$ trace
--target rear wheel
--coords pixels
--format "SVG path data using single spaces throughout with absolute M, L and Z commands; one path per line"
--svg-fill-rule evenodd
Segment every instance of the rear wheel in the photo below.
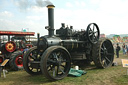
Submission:
M 22 69 L 23 69 L 23 55 L 22 51 L 17 51 L 13 53 L 12 53 L 10 57 L 10 61 L 9 62 L 11 69 L 16 71 Z
M 94 45 L 93 46 L 92 54 L 93 58 L 93 60 L 95 64 L 98 68 L 105 68 L 111 66 L 113 62 L 114 58 L 114 49 L 112 44 L 110 40 L 105 38 L 101 38 L 103 39 L 100 39 L 98 43 Z
M 68 75 L 71 65 L 71 61 L 69 52 L 63 47 L 61 46 L 53 46 L 51 47 L 50 47 L 47 49 L 46 50 L 43 54 L 41 58 L 41 62 L 40 67 L 41 65 L 41 69 L 43 72 L 45 77 L 51 80 L 58 80 L 62 79 Z

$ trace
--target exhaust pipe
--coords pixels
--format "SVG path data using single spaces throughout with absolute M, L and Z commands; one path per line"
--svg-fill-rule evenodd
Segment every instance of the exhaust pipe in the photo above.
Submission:
M 54 35 L 54 7 L 56 6 L 52 5 L 49 5 L 47 6 L 48 10 L 48 17 L 49 29 L 48 28 L 49 33 L 48 34 L 50 37 Z

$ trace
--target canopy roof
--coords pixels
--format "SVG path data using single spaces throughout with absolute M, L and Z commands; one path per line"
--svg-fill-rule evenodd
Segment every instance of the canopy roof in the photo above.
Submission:
M 21 36 L 25 36 L 29 35 L 34 36 L 35 32 L 27 32 L 15 31 L 0 31 L 0 35 L 12 35 Z

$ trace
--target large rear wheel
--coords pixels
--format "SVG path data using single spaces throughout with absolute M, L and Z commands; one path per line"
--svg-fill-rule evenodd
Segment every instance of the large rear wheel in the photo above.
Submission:
M 71 61 L 69 52 L 63 47 L 61 46 L 51 46 L 53 47 L 48 47 L 50 48 L 46 49 L 41 58 L 41 62 L 40 67 L 41 65 L 41 69 L 43 72 L 45 77 L 51 80 L 58 80 L 62 79 L 68 75 L 71 65 Z
M 110 40 L 105 38 L 101 38 L 103 39 L 100 39 L 98 43 L 93 45 L 92 56 L 93 56 L 93 60 L 95 64 L 98 68 L 105 68 L 111 66 L 113 62 L 114 58 L 114 49 L 112 44 Z

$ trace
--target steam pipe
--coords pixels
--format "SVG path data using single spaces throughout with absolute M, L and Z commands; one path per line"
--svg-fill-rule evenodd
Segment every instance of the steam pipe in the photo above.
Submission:
M 38 38 L 37 43 L 37 47 L 39 47 L 39 43 L 40 39 L 39 41 L 40 35 L 40 33 L 37 33 L 37 40 Z
M 48 33 L 50 37 L 54 35 L 54 7 L 56 6 L 52 5 L 49 5 L 47 6 L 48 10 L 48 23 L 50 28 L 48 29 L 49 33 Z
M 1 35 L 0 38 L 0 47 L 1 49 L 1 44 L 2 40 L 1 39 Z
M 8 43 L 10 40 L 10 35 L 8 35 Z

